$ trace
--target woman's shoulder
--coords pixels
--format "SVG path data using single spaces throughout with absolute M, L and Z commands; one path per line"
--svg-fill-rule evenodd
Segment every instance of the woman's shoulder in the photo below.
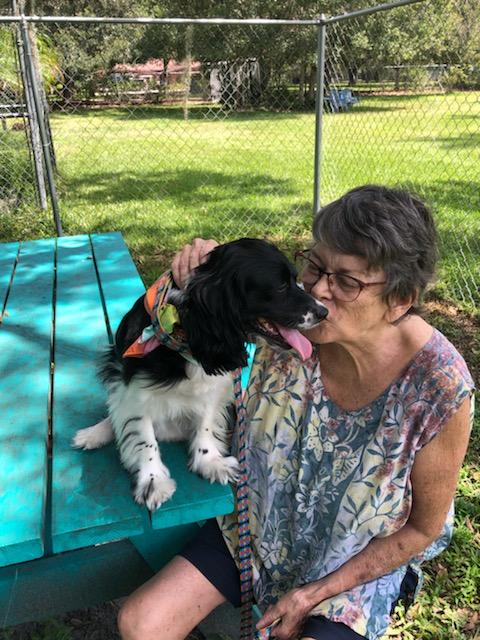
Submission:
M 413 428 L 421 433 L 418 443 L 419 448 L 423 446 L 440 430 L 459 408 L 462 403 L 474 391 L 474 383 L 464 359 L 453 344 L 437 329 L 433 329 L 431 337 L 413 359 L 399 382 L 398 392 L 405 407 L 405 417 L 411 424 Z
M 443 380 L 444 385 L 451 384 L 455 386 L 460 384 L 473 389 L 474 385 L 473 380 L 463 356 L 459 352 L 446 336 L 434 327 L 432 333 L 429 339 L 413 358 L 407 371 L 411 375 L 421 378 L 425 384 L 429 383 L 430 379 Z

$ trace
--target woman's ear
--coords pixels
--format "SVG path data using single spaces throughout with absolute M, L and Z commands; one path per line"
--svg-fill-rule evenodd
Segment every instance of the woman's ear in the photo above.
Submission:
M 394 324 L 401 320 L 418 301 L 418 292 L 417 292 L 402 298 L 395 297 L 388 300 L 385 315 L 386 320 L 391 324 Z

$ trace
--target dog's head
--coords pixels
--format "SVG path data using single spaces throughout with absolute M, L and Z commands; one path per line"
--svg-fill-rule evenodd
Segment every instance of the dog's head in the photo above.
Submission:
M 296 270 L 282 253 L 273 245 L 258 239 L 243 238 L 217 247 L 210 253 L 207 261 L 196 269 L 183 292 L 176 301 L 192 354 L 208 374 L 216 374 L 245 366 L 248 361 L 244 343 L 257 333 L 286 348 L 293 347 L 306 359 L 311 351 L 311 344 L 297 330 L 313 327 L 326 317 L 327 309 L 301 288 L 296 281 Z

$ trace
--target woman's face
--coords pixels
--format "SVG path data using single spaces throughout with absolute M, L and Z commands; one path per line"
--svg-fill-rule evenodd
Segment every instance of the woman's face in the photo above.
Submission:
M 355 300 L 346 301 L 342 298 L 351 298 L 357 295 L 355 291 L 342 290 L 337 286 L 329 286 L 329 280 L 325 274 L 319 280 L 314 267 L 305 269 L 300 275 L 306 291 L 327 307 L 329 313 L 326 319 L 315 328 L 303 332 L 312 342 L 322 344 L 334 342 L 356 344 L 375 334 L 386 321 L 388 306 L 382 299 L 382 293 L 385 276 L 383 270 L 369 270 L 366 259 L 357 256 L 343 254 L 333 251 L 323 244 L 317 243 L 310 252 L 310 259 L 322 270 L 329 273 L 347 275 L 356 278 L 369 286 L 363 287 Z

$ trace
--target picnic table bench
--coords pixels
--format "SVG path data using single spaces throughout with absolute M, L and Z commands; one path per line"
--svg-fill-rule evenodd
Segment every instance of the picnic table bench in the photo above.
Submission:
M 211 483 L 188 471 L 185 443 L 163 443 L 161 453 L 178 485 L 174 497 L 153 514 L 133 502 L 128 475 L 122 468 L 114 445 L 88 452 L 72 449 L 71 439 L 77 429 L 94 424 L 106 416 L 105 393 L 96 377 L 96 358 L 111 341 L 121 317 L 145 289 L 120 233 L 105 233 L 0 245 L 0 486 L 0 628 L 32 620 L 41 620 L 65 611 L 82 608 L 128 594 L 169 560 L 195 531 L 199 521 L 234 510 L 231 488 Z

